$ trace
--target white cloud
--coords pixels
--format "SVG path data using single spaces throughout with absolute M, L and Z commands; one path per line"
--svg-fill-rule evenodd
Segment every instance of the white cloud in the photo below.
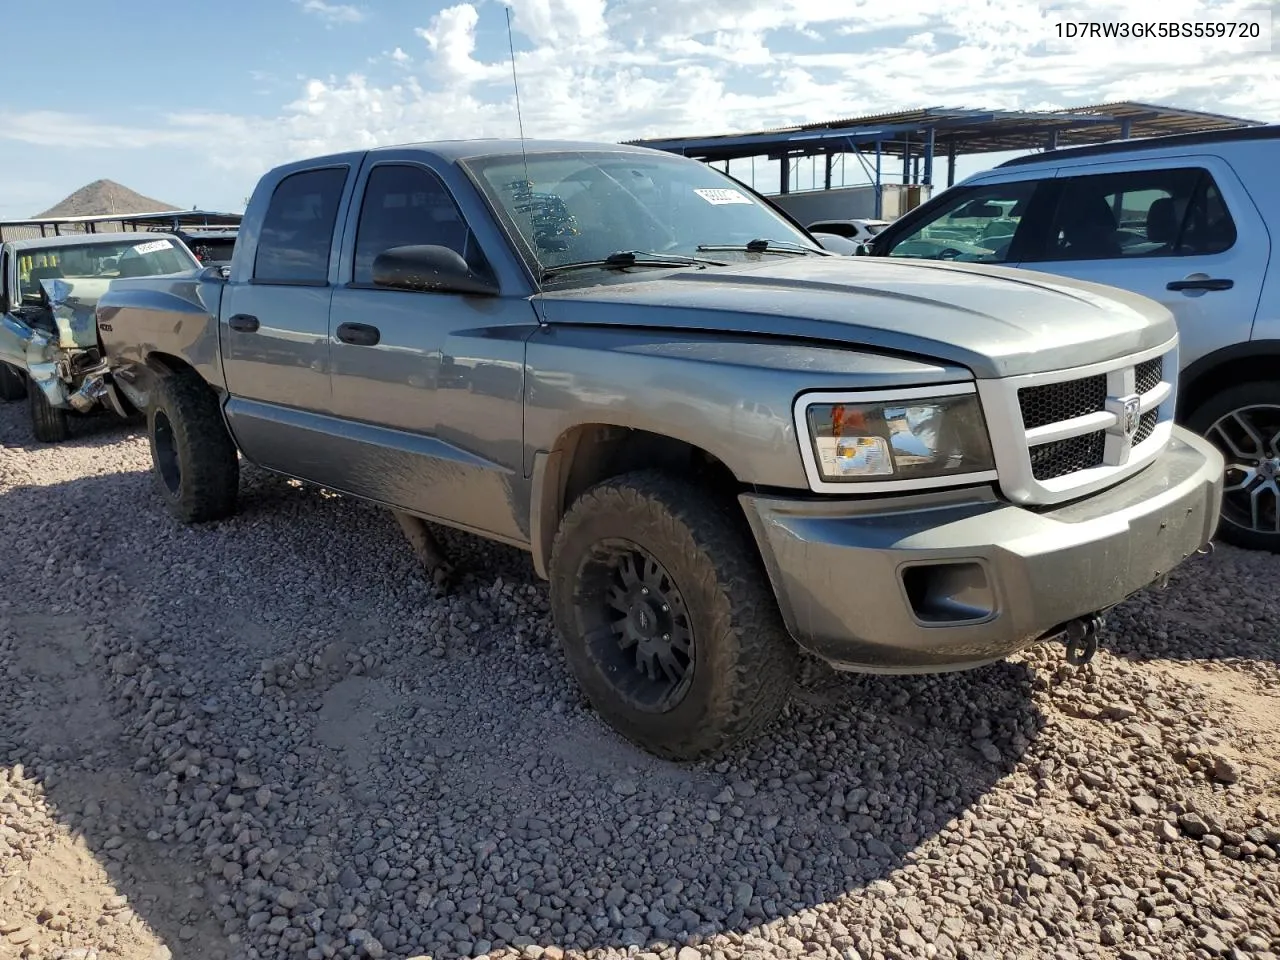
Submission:
M 346 4 L 335 4 L 329 3 L 324 0 L 295 0 L 305 12 L 314 15 L 330 24 L 347 23 L 358 23 L 366 19 L 366 12 L 361 8 Z
M 1032 0 L 985 0 L 942 6 L 935 0 L 579 0 L 509 0 L 526 135 L 610 140 L 755 129 L 922 106 L 1036 109 L 1135 99 L 1280 121 L 1280 63 L 1272 53 L 1241 51 L 1228 43 L 1090 40 L 1052 43 L 1057 21 L 1108 15 L 1150 20 L 1149 0 L 1071 0 L 1068 16 Z M 257 116 L 186 112 L 139 130 L 106 113 L 91 118 L 33 113 L 0 114 L 0 138 L 53 147 L 67 144 L 66 129 L 104 149 L 187 149 L 244 178 L 245 193 L 256 175 L 273 163 L 319 153 L 424 139 L 515 135 L 516 123 L 503 5 L 477 0 L 455 3 L 412 26 L 419 40 L 374 58 L 368 75 L 317 73 L 299 83 L 297 96 L 272 114 Z M 1224 16 L 1257 0 L 1162 0 L 1159 18 Z M 347 8 L 317 0 L 296 0 L 316 16 Z

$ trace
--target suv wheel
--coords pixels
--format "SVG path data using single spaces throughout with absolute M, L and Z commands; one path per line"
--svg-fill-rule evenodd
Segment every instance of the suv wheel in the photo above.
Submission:
M 1280 385 L 1266 382 L 1248 382 L 1224 389 L 1199 406 L 1187 419 L 1188 428 L 1202 435 L 1217 447 L 1226 459 L 1222 516 L 1217 535 L 1225 541 L 1242 548 L 1280 552 Z
M 724 501 L 657 471 L 642 471 L 607 479 L 584 493 L 571 507 L 557 532 L 550 563 L 552 610 L 569 666 L 596 712 L 626 738 L 656 755 L 675 761 L 708 757 L 761 731 L 780 713 L 793 686 L 799 663 L 798 649 L 785 628 L 750 532 L 732 501 Z

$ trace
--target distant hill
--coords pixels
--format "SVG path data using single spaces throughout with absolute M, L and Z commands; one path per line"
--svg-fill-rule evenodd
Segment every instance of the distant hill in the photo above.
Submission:
M 75 191 L 60 202 L 47 210 L 35 215 L 33 219 L 60 217 L 126 214 L 136 214 L 179 209 L 176 205 L 146 197 L 111 180 L 99 179 Z

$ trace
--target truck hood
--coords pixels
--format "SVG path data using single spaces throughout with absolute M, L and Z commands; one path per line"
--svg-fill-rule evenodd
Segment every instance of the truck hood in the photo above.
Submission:
M 1043 372 L 1108 360 L 1167 343 L 1177 332 L 1172 313 L 1153 300 L 1112 287 L 1017 268 L 865 257 L 765 256 L 758 261 L 721 268 L 691 269 L 587 287 L 544 292 L 533 299 L 545 323 L 712 330 L 832 341 L 964 365 L 981 379 Z

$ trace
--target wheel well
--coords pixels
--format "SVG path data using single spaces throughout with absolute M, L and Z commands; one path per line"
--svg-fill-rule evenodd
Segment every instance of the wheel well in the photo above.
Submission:
M 535 510 L 538 514 L 533 546 L 535 569 L 544 577 L 552 541 L 561 519 L 572 503 L 588 488 L 605 479 L 638 469 L 651 468 L 665 469 L 703 488 L 719 494 L 732 495 L 740 488 L 737 478 L 721 460 L 695 445 L 654 432 L 605 424 L 585 424 L 564 432 L 553 446 L 553 457 Z
M 168 376 L 186 370 L 194 369 L 182 358 L 156 351 L 147 354 L 145 362 L 148 367 L 156 373 L 162 376 Z
M 1251 381 L 1277 380 L 1276 365 L 1280 358 L 1280 352 L 1268 351 L 1227 359 L 1194 374 L 1190 380 L 1180 384 L 1176 419 L 1181 422 L 1186 420 L 1196 409 L 1211 397 L 1222 390 L 1235 385 Z

